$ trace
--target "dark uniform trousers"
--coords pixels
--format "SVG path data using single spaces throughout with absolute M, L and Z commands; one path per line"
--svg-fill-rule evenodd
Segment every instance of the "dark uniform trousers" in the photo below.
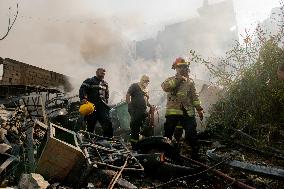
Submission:
M 109 137 L 109 138 L 113 137 L 113 131 L 111 119 L 109 113 L 109 108 L 103 107 L 105 106 L 99 107 L 101 106 L 96 106 L 96 111 L 95 111 L 91 114 L 85 117 L 86 119 L 87 127 L 87 131 L 93 133 L 97 122 L 98 121 L 102 127 L 103 131 L 103 136 L 105 137 Z
M 199 150 L 199 146 L 198 141 L 196 127 L 197 125 L 195 117 L 191 117 L 187 115 L 167 115 L 166 117 L 166 121 L 164 125 L 164 136 L 170 139 L 172 139 L 172 137 L 175 131 L 177 124 L 178 124 L 183 127 L 183 128 L 185 131 L 185 140 L 187 144 L 191 146 L 192 151 L 192 155 L 197 155 Z
M 131 142 L 132 146 L 136 144 L 137 143 L 139 139 L 139 135 L 142 127 L 143 127 L 144 122 L 146 121 L 147 113 L 142 111 L 129 111 L 131 118 L 130 122 L 131 136 Z

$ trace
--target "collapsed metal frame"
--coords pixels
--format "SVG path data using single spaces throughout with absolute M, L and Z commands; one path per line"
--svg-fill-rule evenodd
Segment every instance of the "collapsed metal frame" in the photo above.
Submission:
M 50 94 L 55 94 L 57 97 L 59 93 L 57 90 L 50 90 L 46 89 L 42 91 L 32 91 L 36 94 L 27 94 L 16 97 L 5 102 L 11 103 L 16 107 L 12 109 L 16 112 L 19 108 L 25 110 L 24 121 L 21 125 L 20 131 L 22 134 L 20 135 L 25 137 L 24 141 L 22 141 L 26 146 L 27 157 L 23 158 L 27 160 L 28 168 L 29 172 L 32 172 L 34 170 L 35 162 L 34 145 L 37 140 L 38 145 L 41 143 L 45 133 L 47 132 L 47 126 L 49 121 L 46 112 L 46 106 L 45 102 L 50 99 Z
M 128 148 L 122 140 L 123 139 L 115 138 L 111 139 L 100 136 L 89 132 L 83 131 L 79 131 L 77 135 L 79 141 L 79 145 L 83 152 L 87 160 L 88 167 L 97 168 L 108 168 L 112 170 L 121 170 L 124 165 L 118 166 L 113 164 L 119 160 L 122 164 L 128 158 L 128 163 L 123 169 L 126 171 L 144 172 L 144 168 Z M 109 146 L 107 147 L 100 142 L 106 140 Z
M 59 115 L 66 116 L 69 121 L 73 121 L 76 119 L 80 119 L 79 111 L 78 111 L 80 103 L 79 100 L 78 95 L 76 95 L 68 97 L 57 95 L 57 96 L 50 99 L 51 100 L 46 100 L 45 104 L 46 114 L 48 118 L 52 121 L 53 118 Z M 64 127 L 67 127 L 63 125 L 61 125 Z

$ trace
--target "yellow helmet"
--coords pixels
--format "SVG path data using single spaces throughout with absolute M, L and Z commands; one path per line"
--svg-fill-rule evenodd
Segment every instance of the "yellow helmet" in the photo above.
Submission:
M 94 104 L 90 102 L 87 101 L 86 103 L 81 105 L 79 109 L 80 114 L 84 116 L 90 115 L 90 114 L 94 112 L 95 108 Z

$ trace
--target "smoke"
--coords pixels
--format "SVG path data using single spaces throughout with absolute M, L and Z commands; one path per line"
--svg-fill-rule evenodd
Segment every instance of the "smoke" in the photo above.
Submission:
M 95 72 L 98 67 L 104 67 L 107 71 L 106 80 L 109 81 L 111 93 L 120 95 L 113 96 L 117 99 L 112 102 L 120 100 L 124 97 L 131 77 L 129 74 L 128 67 L 133 61 L 131 48 L 132 42 L 124 36 L 119 25 L 119 18 L 102 17 L 96 13 L 89 12 L 82 8 L 78 2 L 72 1 L 41 1 L 36 2 L 28 1 L 23 1 L 19 6 L 19 16 L 13 29 L 7 38 L 0 43 L 1 55 L 4 58 L 11 58 L 32 65 L 64 74 L 71 77 L 71 82 L 74 88 L 72 94 L 78 94 L 78 90 L 80 85 L 86 78 L 94 76 Z M 131 19 L 130 27 L 134 27 L 136 20 L 140 19 L 139 14 Z M 67 9 L 71 13 L 65 17 L 61 15 L 62 11 L 66 13 Z M 32 9 L 30 8 L 36 5 L 39 10 Z M 7 2 L 7 12 L 9 7 Z M 37 15 L 38 11 L 42 14 Z M 121 16 L 126 17 L 122 13 Z
M 149 89 L 152 95 L 151 102 L 156 103 L 160 102 L 156 96 L 163 96 L 160 85 L 163 80 L 172 75 L 174 75 L 174 71 L 170 69 L 170 65 L 176 56 L 186 56 L 190 47 L 202 51 L 210 51 L 215 44 L 217 40 L 210 40 L 212 31 L 208 30 L 208 22 L 204 22 L 196 32 L 195 40 L 191 41 L 188 38 L 188 34 L 194 28 L 189 24 L 184 28 L 177 28 L 163 36 L 157 36 L 168 38 L 167 43 L 158 47 L 153 49 L 157 54 L 157 60 L 147 61 L 142 59 L 138 59 L 134 56 L 135 48 L 135 43 L 129 38 L 129 34 L 134 30 L 145 28 L 145 18 L 157 20 L 161 18 L 161 5 L 165 1 L 155 1 L 159 6 L 144 7 L 159 15 L 157 18 L 150 14 L 143 15 L 130 9 L 136 4 L 131 1 L 131 5 L 127 11 L 114 14 L 111 9 L 119 10 L 115 6 L 127 7 L 125 3 L 101 1 L 98 7 L 98 1 L 56 0 L 39 0 L 35 1 L 31 0 L 23 0 L 19 2 L 19 16 L 14 27 L 7 38 L 0 42 L 0 56 L 4 58 L 11 58 L 29 64 L 70 76 L 74 89 L 73 94 L 78 94 L 78 90 L 82 82 L 87 78 L 94 76 L 95 72 L 98 67 L 104 67 L 106 70 L 106 81 L 110 84 L 111 100 L 113 104 L 123 99 L 130 84 L 134 82 L 138 82 L 141 75 L 146 74 L 150 76 L 150 82 Z M 6 14 L 0 16 L 1 32 L 6 26 L 10 6 L 14 7 L 17 1 L 13 0 L 1 0 L 0 5 L 0 10 Z M 192 76 L 199 78 L 207 78 L 203 68 L 192 65 Z M 185 48 L 178 43 L 173 47 L 172 41 L 179 38 L 188 40 L 188 44 Z M 188 15 L 195 13 L 196 10 L 189 11 L 173 1 L 172 3 L 180 9 L 183 8 L 187 10 L 182 13 Z M 168 15 L 180 14 L 182 11 L 168 12 Z M 208 31 L 206 37 L 199 35 L 201 31 Z M 211 22 L 211 28 L 217 28 L 212 21 Z M 229 30 L 234 23 L 225 26 Z M 183 29 L 187 30 L 182 34 L 178 32 Z M 198 39 L 206 39 L 205 42 L 201 43 Z M 195 3 L 199 5 L 202 3 L 196 0 Z M 165 53 L 169 56 L 163 57 Z M 163 22 L 166 23 L 165 16 Z M 215 33 L 220 33 L 218 29 Z M 217 48 L 213 50 L 219 52 Z M 141 1 L 141 10 L 143 8 Z M 224 27 L 218 26 L 219 29 Z M 226 32 L 221 35 L 225 36 Z M 235 20 L 230 18 L 232 22 Z
M 107 24 L 107 22 L 102 22 L 95 25 L 87 25 L 80 47 L 80 52 L 86 63 L 91 66 L 98 67 L 102 67 L 106 69 L 106 81 L 109 82 L 111 95 L 110 96 L 110 103 L 116 103 L 124 99 L 128 88 L 133 82 L 138 82 L 140 78 L 144 73 L 150 76 L 151 83 L 148 90 L 152 91 L 155 97 L 159 96 L 154 91 L 160 91 L 160 85 L 165 76 L 164 68 L 164 64 L 161 60 L 153 61 L 146 61 L 142 59 L 135 60 L 133 54 L 133 46 L 136 45 L 127 38 L 119 31 L 114 28 L 112 24 Z M 159 99 L 152 98 L 151 100 L 157 102 Z
M 119 47 L 121 47 L 120 42 L 121 36 L 119 32 L 110 27 L 111 26 L 110 22 L 108 25 L 107 20 L 100 20 L 100 22 L 96 22 L 95 24 L 89 24 L 85 27 L 80 46 L 80 52 L 83 58 L 88 62 L 92 63 L 91 61 L 98 58 L 102 60 L 103 61 L 109 61 L 110 57 L 114 57 L 113 51 L 119 50 Z

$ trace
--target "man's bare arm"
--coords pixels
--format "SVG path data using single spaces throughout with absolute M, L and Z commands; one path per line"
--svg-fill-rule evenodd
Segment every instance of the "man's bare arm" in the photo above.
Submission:
M 131 101 L 131 96 L 128 92 L 126 95 L 126 101 L 128 105 Z

